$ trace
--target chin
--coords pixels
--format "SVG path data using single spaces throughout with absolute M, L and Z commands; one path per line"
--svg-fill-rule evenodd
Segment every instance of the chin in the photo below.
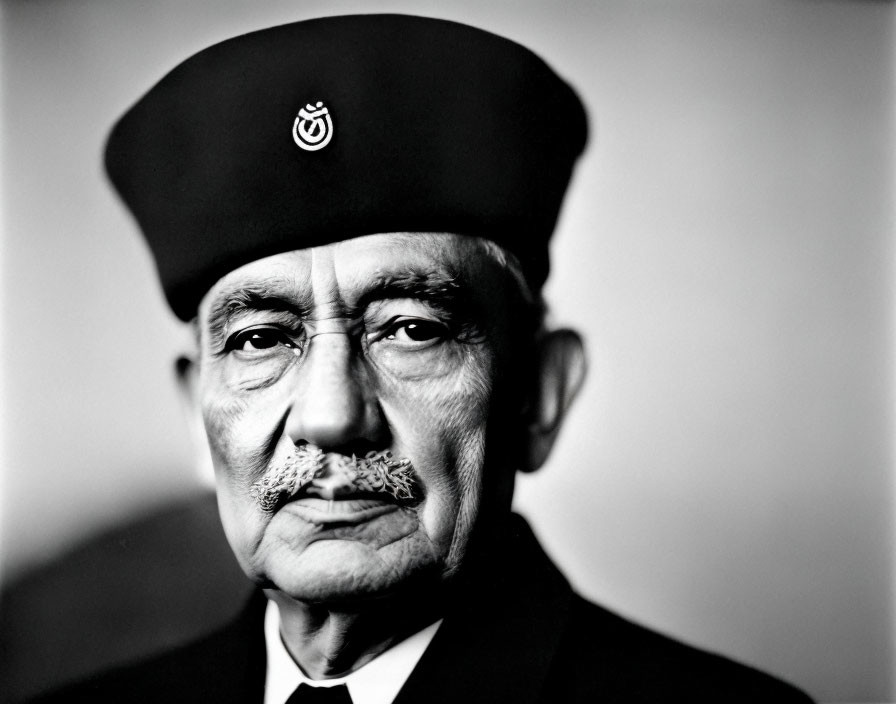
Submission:
M 427 575 L 439 572 L 439 561 L 415 553 L 411 546 L 392 544 L 378 549 L 366 544 L 350 540 L 321 540 L 307 546 L 300 555 L 289 555 L 275 563 L 267 572 L 266 581 L 290 598 L 309 604 L 349 604 L 382 599 L 401 592 Z

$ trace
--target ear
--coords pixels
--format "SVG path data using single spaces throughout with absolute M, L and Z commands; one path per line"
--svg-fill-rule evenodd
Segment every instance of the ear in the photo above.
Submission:
M 195 359 L 186 355 L 181 355 L 175 361 L 174 366 L 174 370 L 180 399 L 188 416 L 192 416 L 198 413 L 198 397 L 197 384 L 198 368 Z
M 183 355 L 176 359 L 174 365 L 178 391 L 194 450 L 194 465 L 201 481 L 208 486 L 214 486 L 214 471 L 209 452 L 207 437 L 199 403 L 198 384 L 198 364 L 195 359 L 189 356 Z
M 560 329 L 545 334 L 538 344 L 535 374 L 535 393 L 529 412 L 529 424 L 526 430 L 527 450 L 522 459 L 521 471 L 528 472 L 535 471 L 546 461 L 559 432 L 563 420 L 585 379 L 587 367 L 583 341 L 577 332 L 567 329 Z

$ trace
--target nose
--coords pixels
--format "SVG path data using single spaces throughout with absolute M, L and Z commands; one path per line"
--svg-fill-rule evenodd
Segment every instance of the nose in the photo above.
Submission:
M 386 426 L 366 370 L 358 363 L 349 335 L 338 333 L 316 335 L 310 341 L 297 373 L 299 377 L 286 421 L 286 432 L 295 444 L 305 440 L 327 451 L 340 451 L 346 454 L 364 452 L 385 441 Z

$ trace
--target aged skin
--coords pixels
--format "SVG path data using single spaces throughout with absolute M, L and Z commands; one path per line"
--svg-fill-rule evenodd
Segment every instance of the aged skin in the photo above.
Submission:
M 481 239 L 453 235 L 395 234 L 362 237 L 315 248 L 283 253 L 247 264 L 223 277 L 202 300 L 198 320 L 200 348 L 192 386 L 205 425 L 217 478 L 219 505 L 225 532 L 242 567 L 281 606 L 285 643 L 310 676 L 337 676 L 360 666 L 394 642 L 439 617 L 439 589 L 459 571 L 476 534 L 485 535 L 508 514 L 516 469 L 541 463 L 533 434 L 553 437 L 558 415 L 571 398 L 567 392 L 539 390 L 537 359 L 558 361 L 557 354 L 537 354 L 534 332 L 522 329 L 526 318 L 519 287 L 507 267 Z M 412 468 L 413 497 L 366 491 L 343 481 L 334 469 L 371 452 L 387 452 Z M 264 509 L 253 495 L 253 484 L 295 460 L 296 450 L 322 452 L 327 459 L 312 481 Z M 555 372 L 548 386 L 564 385 Z

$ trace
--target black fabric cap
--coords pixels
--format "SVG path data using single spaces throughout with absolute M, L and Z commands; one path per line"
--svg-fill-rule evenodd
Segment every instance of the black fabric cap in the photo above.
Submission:
M 198 53 L 171 71 L 122 117 L 112 131 L 106 149 L 106 171 L 147 237 L 171 308 L 184 321 L 194 316 L 200 299 L 222 275 L 250 261 L 279 252 L 309 247 L 367 234 L 402 231 L 450 232 L 488 237 L 517 255 L 533 285 L 541 286 L 548 273 L 547 246 L 574 163 L 586 143 L 587 119 L 579 98 L 539 57 L 516 43 L 481 30 L 449 21 L 400 15 L 361 15 L 323 18 L 271 28 L 230 39 Z M 300 109 L 312 114 L 325 108 L 329 114 L 297 122 Z

